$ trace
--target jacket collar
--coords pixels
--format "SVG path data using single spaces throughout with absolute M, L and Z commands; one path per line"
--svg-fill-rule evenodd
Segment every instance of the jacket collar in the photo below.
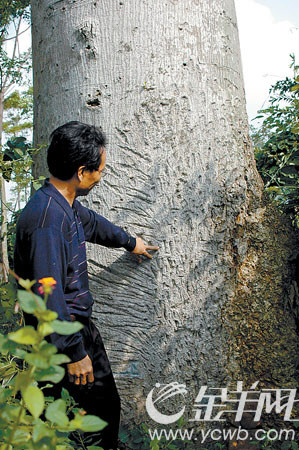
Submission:
M 49 182 L 49 178 L 47 178 L 44 183 L 44 184 L 41 188 L 42 191 L 47 195 L 55 199 L 58 204 L 62 207 L 67 214 L 71 221 L 74 217 L 74 211 L 64 196 L 57 190 L 53 184 Z

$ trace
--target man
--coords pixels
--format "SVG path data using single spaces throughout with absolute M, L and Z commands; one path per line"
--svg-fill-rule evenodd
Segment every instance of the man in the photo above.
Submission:
M 38 280 L 45 277 L 53 277 L 57 283 L 53 292 L 49 297 L 47 305 L 49 309 L 56 311 L 60 320 L 78 320 L 84 324 L 84 330 L 65 337 L 54 332 L 50 337 L 51 342 L 56 345 L 58 351 L 67 354 L 71 360 L 67 367 L 68 374 L 58 388 L 65 386 L 78 403 L 90 414 L 95 414 L 108 422 L 108 426 L 102 432 L 100 445 L 105 449 L 116 449 L 119 423 L 120 401 L 104 346 L 99 333 L 90 319 L 92 309 L 93 299 L 89 291 L 85 245 L 85 241 L 96 243 L 109 247 L 122 247 L 135 254 L 152 258 L 147 250 L 158 250 L 158 247 L 146 245 L 139 237 L 135 238 L 93 211 L 86 208 L 77 201 L 76 197 L 88 194 L 93 187 L 98 184 L 105 168 L 106 154 L 106 140 L 100 130 L 92 126 L 78 122 L 72 121 L 56 129 L 51 135 L 47 158 L 48 167 L 51 175 L 45 182 L 44 186 L 36 192 L 24 209 L 19 219 L 17 227 L 15 251 L 15 272 L 24 279 Z

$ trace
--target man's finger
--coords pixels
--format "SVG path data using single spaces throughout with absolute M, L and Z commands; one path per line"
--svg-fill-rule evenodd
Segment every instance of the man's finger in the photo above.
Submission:
M 76 385 L 80 385 L 80 376 L 76 376 L 74 383 Z
M 86 381 L 87 383 L 86 378 L 86 374 L 82 374 L 81 377 L 81 383 L 82 385 L 86 385 Z
M 150 254 L 146 251 L 145 252 L 144 250 L 143 255 L 148 257 L 148 258 L 152 259 L 152 255 Z
M 89 374 L 88 372 L 88 381 L 89 383 L 93 383 L 94 381 L 94 377 L 93 372 L 92 370 Z
M 159 250 L 160 247 L 158 246 L 154 246 L 146 245 L 146 249 L 149 250 Z

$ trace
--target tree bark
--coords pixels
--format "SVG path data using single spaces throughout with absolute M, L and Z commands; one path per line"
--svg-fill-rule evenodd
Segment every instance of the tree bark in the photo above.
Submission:
M 56 127 L 70 120 L 78 120 L 101 126 L 108 136 L 107 178 L 82 202 L 151 244 L 160 245 L 160 252 L 151 260 L 140 264 L 122 251 L 89 246 L 89 267 L 91 288 L 95 299 L 94 313 L 107 347 L 123 402 L 127 423 L 145 417 L 144 398 L 156 383 L 185 382 L 193 401 L 201 384 L 217 387 L 243 379 L 246 386 L 259 379 L 262 386 L 295 386 L 295 365 L 298 343 L 294 318 L 287 304 L 289 287 L 294 278 L 293 258 L 299 245 L 287 222 L 263 198 L 263 185 L 256 170 L 247 121 L 237 26 L 233 0 L 168 0 L 129 0 L 75 1 L 32 0 L 35 112 L 34 133 L 35 145 L 46 143 L 50 132 Z M 36 169 L 37 175 L 46 174 L 45 158 L 38 158 Z

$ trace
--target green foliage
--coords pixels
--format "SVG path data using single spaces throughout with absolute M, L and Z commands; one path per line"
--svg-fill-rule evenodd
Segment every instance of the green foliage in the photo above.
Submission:
M 15 211 L 17 212 L 12 212 L 8 223 L 7 238 L 8 249 L 9 263 L 9 267 L 13 268 L 13 257 L 15 242 L 16 234 L 15 236 L 16 224 L 19 216 L 21 212 L 22 211 Z M 2 296 L 0 291 L 0 299 L 2 299 Z M 1 318 L 0 320 L 0 325 L 1 323 Z M 1 324 L 0 326 L 0 331 L 1 329 Z M 0 290 L 1 292 L 1 287 Z
M 287 78 L 276 83 L 270 90 L 270 106 L 260 111 L 256 119 L 263 119 L 262 125 L 257 129 L 252 129 L 252 138 L 255 150 L 255 155 L 258 169 L 264 181 L 266 190 L 269 192 L 270 196 L 279 206 L 284 211 L 290 215 L 294 224 L 299 225 L 299 211 L 298 207 L 299 193 L 299 141 L 298 137 L 299 129 L 299 67 L 295 63 L 294 55 L 291 55 L 292 61 L 291 67 L 295 70 L 293 79 Z
M 0 36 L 4 35 L 8 25 L 14 19 L 22 15 L 26 14 L 26 18 L 28 19 L 30 18 L 29 11 L 25 9 L 30 5 L 30 0 L 0 0 Z
M 12 177 L 13 169 L 16 174 L 15 164 L 22 159 L 22 168 L 26 169 L 28 165 L 32 162 L 28 159 L 30 146 L 27 142 L 25 137 L 17 137 L 6 142 L 6 148 L 4 147 L 3 157 L 2 164 L 2 170 L 3 176 L 6 181 L 10 181 Z M 26 157 L 27 161 L 24 161 Z
M 17 91 L 12 92 L 17 84 L 24 86 L 26 76 L 31 70 L 31 50 L 20 54 L 19 40 L 21 35 L 25 30 L 21 31 L 24 20 L 29 22 L 30 14 L 29 6 L 30 2 L 27 0 L 0 0 L 0 129 L 1 134 L 0 139 L 2 144 L 3 140 L 2 133 L 4 129 L 8 136 L 16 137 L 16 134 L 28 130 L 31 126 L 32 106 L 32 92 L 30 89 L 22 95 Z M 9 241 L 7 225 L 7 211 L 11 207 L 7 204 L 5 190 L 5 179 L 10 180 L 13 173 L 22 180 L 22 186 L 17 186 L 17 198 L 16 205 L 20 209 L 20 204 L 22 200 L 22 188 L 25 184 L 28 189 L 28 176 L 30 184 L 30 166 L 23 151 L 21 156 L 20 142 L 14 143 L 8 142 L 6 150 L 0 145 L 0 176 L 1 198 L 1 240 L 2 242 L 0 258 L 3 264 L 2 266 L 1 277 L 3 281 L 7 281 L 9 261 L 8 251 Z M 4 45 L 6 40 L 10 40 L 13 44 L 11 52 L 6 51 L 6 46 Z M 3 109 L 7 118 L 3 125 Z M 25 189 L 25 199 L 27 195 L 27 189 Z M 18 152 L 20 157 L 14 157 Z M 17 207 L 13 208 L 14 213 Z M 20 164 L 24 160 L 24 165 Z
M 14 183 L 11 189 L 12 201 L 2 206 L 5 207 L 10 211 L 7 233 L 7 239 L 9 264 L 13 269 L 13 253 L 15 241 L 15 230 L 17 221 L 23 204 L 28 201 L 30 195 L 31 185 L 37 190 L 42 184 L 45 177 L 41 176 L 37 179 L 34 178 L 32 174 L 32 167 L 34 155 L 35 155 L 40 151 L 42 147 L 38 149 L 33 149 L 24 136 L 18 136 L 9 139 L 0 154 L 0 171 L 3 177 L 7 181 L 11 181 Z
M 20 279 L 20 284 L 27 289 L 18 291 L 18 301 L 24 311 L 33 314 L 38 320 L 37 330 L 30 326 L 25 326 L 5 335 L 0 334 L 0 377 L 2 382 L 0 386 L 0 448 L 7 450 L 43 449 L 47 450 L 76 448 L 76 444 L 71 440 L 69 435 L 79 430 L 86 432 L 94 432 L 102 430 L 106 423 L 96 416 L 87 415 L 77 408 L 65 388 L 62 393 L 62 398 L 54 400 L 53 398 L 45 397 L 40 382 L 58 383 L 63 378 L 65 370 L 61 365 L 70 361 L 66 355 L 58 354 L 55 346 L 47 342 L 44 337 L 57 329 L 62 330 L 57 325 L 57 313 L 46 309 L 47 294 L 44 300 L 31 291 L 32 282 Z M 71 334 L 82 328 L 82 324 L 75 322 L 68 323 L 64 334 Z M 92 447 L 96 450 L 101 448 L 97 446 Z M 80 448 L 89 448 L 84 446 Z
M 12 331 L 17 327 L 20 326 L 21 316 L 17 317 L 14 311 L 15 303 L 15 299 L 17 295 L 15 283 L 9 283 L 0 284 L 0 330 L 5 333 Z
M 4 49 L 0 47 L 0 90 L 2 90 L 8 85 L 18 84 L 21 85 L 23 81 L 23 76 L 26 71 L 28 74 L 31 69 L 31 52 L 29 51 L 23 53 L 18 56 L 15 53 L 11 58 L 8 54 Z
M 36 190 L 41 186 L 40 182 L 46 178 L 44 177 L 40 176 L 37 180 L 33 178 L 31 169 L 32 167 L 34 155 L 40 151 L 42 147 L 35 149 L 31 148 L 31 144 L 27 142 L 26 138 L 22 136 L 18 136 L 8 140 L 0 157 L 0 169 L 6 181 L 13 181 L 16 183 L 18 192 L 30 189 L 31 182 Z
M 16 136 L 19 132 L 24 132 L 32 128 L 33 110 L 33 88 L 30 86 L 27 90 L 21 92 L 18 90 L 13 91 L 10 95 L 5 98 L 4 103 L 4 110 L 6 119 L 3 123 L 3 130 L 7 136 Z

